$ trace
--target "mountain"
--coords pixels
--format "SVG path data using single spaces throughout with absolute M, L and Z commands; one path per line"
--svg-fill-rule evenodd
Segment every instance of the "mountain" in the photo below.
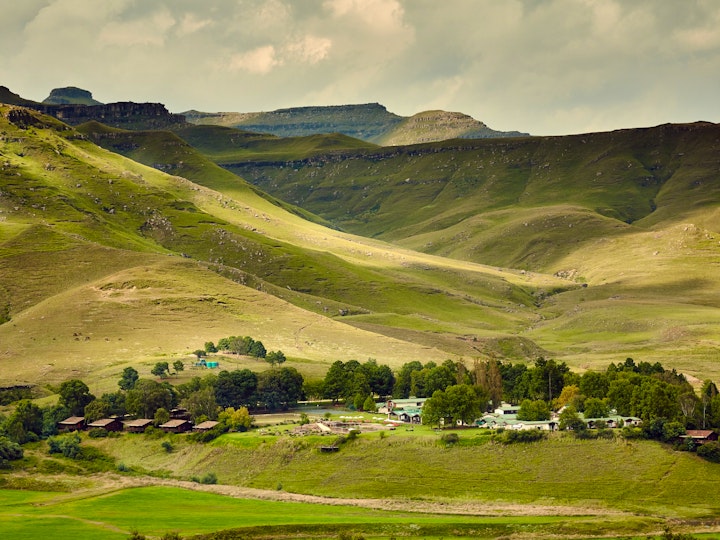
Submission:
M 50 94 L 42 103 L 50 105 L 61 105 L 74 104 L 94 106 L 97 105 L 103 105 L 102 103 L 94 99 L 91 92 L 75 87 L 54 88 Z
M 339 133 L 368 142 L 385 145 L 406 144 L 443 140 L 449 138 L 470 138 L 503 137 L 526 135 L 518 132 L 501 132 L 492 130 L 482 123 L 460 113 L 449 113 L 442 111 L 430 111 L 406 118 L 391 113 L 383 106 L 377 103 L 358 105 L 289 108 L 268 112 L 244 113 L 206 113 L 191 111 L 183 113 L 189 123 L 201 125 L 212 125 L 238 128 L 244 130 L 275 135 L 282 137 L 299 137 L 311 135 Z
M 518 132 L 502 132 L 490 129 L 487 125 L 461 113 L 437 110 L 421 112 L 405 119 L 376 141 L 383 146 L 397 146 L 439 141 L 458 138 L 477 139 L 501 137 L 516 137 L 525 136 L 529 134 Z

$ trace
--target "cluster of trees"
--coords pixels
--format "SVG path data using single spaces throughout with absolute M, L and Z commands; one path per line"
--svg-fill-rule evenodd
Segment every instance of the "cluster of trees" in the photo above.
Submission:
M 359 410 L 374 410 L 375 404 L 375 396 L 383 397 L 391 395 L 395 384 L 395 377 L 391 369 L 386 365 L 378 364 L 376 360 L 370 359 L 364 363 L 353 360 L 347 362 L 337 361 L 330 366 L 323 380 L 306 385 L 306 392 L 310 398 L 323 399 L 331 399 L 335 402 L 344 401 L 347 405 Z
M 200 358 L 210 353 L 225 352 L 253 357 L 263 359 L 273 366 L 282 364 L 286 361 L 286 357 L 282 351 L 267 351 L 263 343 L 248 336 L 231 336 L 222 338 L 218 341 L 217 345 L 210 341 L 204 344 L 204 348 L 194 351 L 194 354 Z

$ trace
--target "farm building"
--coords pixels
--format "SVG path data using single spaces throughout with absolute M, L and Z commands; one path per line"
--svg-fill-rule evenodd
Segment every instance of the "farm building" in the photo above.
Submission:
M 107 431 L 122 431 L 124 426 L 121 420 L 117 418 L 104 418 L 87 424 L 87 428 L 94 428 L 103 429 Z
M 220 422 L 214 421 L 206 421 L 192 427 L 192 430 L 196 432 L 203 432 L 208 431 L 216 427 L 219 423 Z
M 129 421 L 124 424 L 125 431 L 132 433 L 144 433 L 145 429 L 153 424 L 153 419 L 137 419 Z
M 84 429 L 86 424 L 84 417 L 72 416 L 62 421 L 58 422 L 58 430 L 61 432 L 80 431 Z
M 192 424 L 189 420 L 179 419 L 173 419 L 159 426 L 162 430 L 168 433 L 183 433 L 188 431 L 192 428 Z
M 680 439 L 684 440 L 691 439 L 697 444 L 702 444 L 713 441 L 718 441 L 718 434 L 711 430 L 687 430 L 685 434 L 680 436 Z

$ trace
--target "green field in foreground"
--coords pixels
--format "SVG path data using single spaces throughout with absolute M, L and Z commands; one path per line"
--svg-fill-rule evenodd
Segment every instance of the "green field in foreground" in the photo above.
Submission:
M 244 536 L 273 536 L 292 533 L 294 537 L 337 535 L 342 532 L 360 531 L 363 535 L 372 537 L 389 536 L 467 536 L 489 538 L 527 532 L 560 535 L 589 535 L 614 533 L 631 534 L 656 531 L 662 528 L 662 521 L 632 516 L 592 517 L 549 517 L 545 516 L 497 517 L 428 514 L 377 510 L 348 506 L 338 506 L 232 498 L 226 496 L 167 487 L 147 487 L 120 490 L 101 495 L 78 497 L 65 494 L 0 490 L 0 528 L 3 532 L 2 537 L 17 540 L 45 538 L 48 534 L 58 540 L 127 538 L 133 530 L 148 536 L 161 536 L 169 532 L 178 532 L 184 537 L 229 529 L 241 529 Z

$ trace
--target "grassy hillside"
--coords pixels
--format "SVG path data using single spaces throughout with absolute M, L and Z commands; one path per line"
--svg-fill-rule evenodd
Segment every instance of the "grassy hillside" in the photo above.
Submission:
M 373 357 L 395 366 L 410 360 L 469 356 L 496 348 L 497 333 L 509 339 L 536 317 L 533 304 L 535 291 L 573 287 L 556 278 L 527 275 L 427 256 L 331 230 L 304 219 L 280 203 L 208 161 L 175 136 L 165 133 L 140 133 L 128 139 L 124 132 L 103 128 L 107 140 L 156 168 L 151 168 L 96 147 L 87 137 L 48 117 L 22 109 L 3 106 L 0 129 L 5 134 L 0 150 L 2 191 L 0 232 L 0 288 L 5 324 L 0 325 L 5 382 L 58 381 L 72 374 L 99 379 L 97 384 L 113 386 L 123 366 L 133 362 L 146 369 L 160 357 L 186 355 L 206 341 L 230 335 L 253 335 L 272 349 L 280 349 L 311 373 L 321 373 L 331 360 Z M 481 338 L 480 342 L 457 338 L 470 335 Z

